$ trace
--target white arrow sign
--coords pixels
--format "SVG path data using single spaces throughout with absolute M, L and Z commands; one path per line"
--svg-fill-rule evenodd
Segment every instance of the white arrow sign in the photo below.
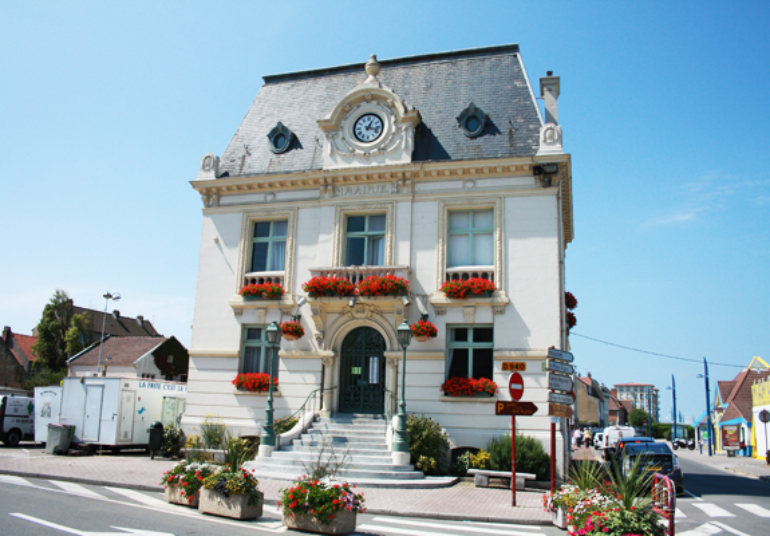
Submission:
M 553 373 L 548 374 L 549 389 L 552 389 L 564 391 L 572 391 L 573 383 L 570 377 L 558 375 Z
M 574 362 L 574 358 L 573 354 L 552 348 L 548 348 L 548 358 L 558 359 L 562 361 L 569 362 Z
M 571 395 L 566 395 L 558 393 L 552 392 L 548 392 L 548 400 L 550 403 L 554 403 L 568 405 L 572 405 L 574 401 L 573 400 Z
M 122 532 L 95 532 L 83 531 L 50 522 L 20 513 L 11 513 L 9 515 L 35 523 L 70 534 L 78 536 L 114 536 L 119 535 L 124 536 L 128 533 L 138 536 L 175 536 L 171 533 L 142 530 L 111 526 L 112 528 Z
M 543 363 L 543 369 L 544 371 L 548 370 L 552 371 L 559 372 L 566 374 L 572 374 L 574 370 L 573 366 L 568 364 L 553 360 L 550 359 Z

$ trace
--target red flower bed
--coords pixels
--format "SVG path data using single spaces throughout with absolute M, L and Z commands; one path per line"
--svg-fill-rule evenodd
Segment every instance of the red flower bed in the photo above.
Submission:
M 280 284 L 276 284 L 269 282 L 258 284 L 250 284 L 241 288 L 239 292 L 243 297 L 253 297 L 265 299 L 280 299 L 286 291 Z
M 471 396 L 477 393 L 486 392 L 491 396 L 497 392 L 497 384 L 489 379 L 485 378 L 476 379 L 472 378 L 461 378 L 457 377 L 449 379 L 443 383 L 440 390 L 448 396 Z
M 436 326 L 431 322 L 424 320 L 420 320 L 410 326 L 412 333 L 415 337 L 424 336 L 431 338 L 435 338 L 438 333 Z
M 270 376 L 265 373 L 239 373 L 232 382 L 236 387 L 237 389 L 246 391 L 259 392 L 267 391 L 269 387 Z M 273 384 L 274 388 L 278 388 L 278 382 L 277 378 L 273 378 Z
M 565 303 L 566 307 L 568 310 L 572 310 L 576 308 L 578 304 L 578 302 L 574 295 L 570 292 L 565 292 Z
M 440 290 L 445 293 L 446 297 L 454 299 L 464 299 L 469 296 L 482 297 L 490 294 L 496 290 L 495 284 L 490 280 L 479 278 L 472 278 L 465 280 L 455 280 L 449 281 L 443 284 Z
M 356 288 L 351 282 L 343 278 L 315 276 L 303 284 L 303 289 L 309 296 L 314 298 L 326 296 L 351 296 L 355 294 Z
M 403 278 L 391 275 L 384 276 L 370 276 L 359 282 L 357 286 L 360 296 L 396 296 L 407 295 L 409 288 L 409 282 Z

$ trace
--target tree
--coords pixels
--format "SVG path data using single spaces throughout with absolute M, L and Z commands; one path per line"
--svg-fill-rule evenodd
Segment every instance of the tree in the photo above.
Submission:
M 640 427 L 644 426 L 644 421 L 649 421 L 649 417 L 648 413 L 644 410 L 640 408 L 635 408 L 629 413 L 628 420 L 629 424 L 634 427 Z
M 54 371 L 60 371 L 66 367 L 67 352 L 66 333 L 70 329 L 73 313 L 72 302 L 66 292 L 60 289 L 56 289 L 55 293 L 44 309 L 41 320 L 37 327 L 37 333 L 38 339 L 33 348 L 37 356 L 35 368 L 39 370 L 44 368 Z
M 84 313 L 74 314 L 71 319 L 71 326 L 67 331 L 65 336 L 66 348 L 66 353 L 69 358 L 82 351 L 87 346 L 90 341 L 91 323 L 91 317 Z

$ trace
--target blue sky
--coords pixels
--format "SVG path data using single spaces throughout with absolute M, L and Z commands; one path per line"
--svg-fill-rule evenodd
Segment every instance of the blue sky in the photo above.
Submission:
M 575 239 L 567 250 L 567 287 L 579 298 L 575 333 L 651 352 L 745 366 L 754 355 L 769 358 L 770 173 L 768 169 L 770 60 L 770 5 L 766 2 L 395 2 L 371 4 L 360 2 L 139 2 L 5 2 L 0 5 L 0 129 L 2 262 L 0 266 L 0 321 L 20 333 L 30 333 L 55 288 L 65 289 L 79 305 L 101 309 L 105 291 L 121 292 L 120 312 L 152 319 L 161 332 L 189 344 L 196 279 L 202 202 L 189 185 L 205 152 L 222 153 L 259 89 L 263 75 L 365 61 L 374 52 L 380 59 L 517 42 L 534 87 L 548 69 L 562 78 L 559 117 L 567 150 L 573 157 Z M 685 415 L 698 415 L 705 407 L 701 364 L 650 356 L 572 336 L 577 367 L 609 385 L 632 381 L 655 383 L 662 391 L 662 414 L 670 413 L 670 375 L 676 374 L 679 407 Z M 740 368 L 711 366 L 712 380 L 733 378 Z

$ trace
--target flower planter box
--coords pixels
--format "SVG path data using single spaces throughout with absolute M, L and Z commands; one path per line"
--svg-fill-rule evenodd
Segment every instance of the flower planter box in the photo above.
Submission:
M 283 336 L 283 338 L 287 341 L 293 341 L 298 339 L 298 336 L 293 334 L 284 333 Z
M 165 488 L 164 497 L 165 501 L 171 504 L 176 504 L 188 506 L 193 508 L 197 508 L 199 503 L 199 497 L 196 493 L 193 497 L 192 501 L 189 501 L 187 497 L 182 495 L 182 491 L 176 486 L 170 486 Z
M 259 502 L 258 506 L 252 506 L 248 504 L 249 496 L 244 494 L 231 494 L 227 497 L 215 491 L 203 488 L 200 493 L 199 510 L 203 513 L 242 520 L 247 520 L 256 519 L 262 515 L 263 511 L 264 496 L 262 492 L 258 492 L 259 498 Z
M 283 515 L 283 524 L 290 529 L 322 534 L 348 534 L 354 532 L 356 528 L 356 512 L 343 510 L 334 514 L 334 518 L 327 524 L 323 524 L 311 514 L 296 514 L 291 516 Z
M 566 519 L 565 512 L 563 507 L 558 507 L 556 512 L 553 512 L 553 524 L 557 527 L 561 529 L 566 529 Z
M 416 336 L 414 337 L 416 341 L 421 342 L 427 342 L 430 338 L 430 336 L 426 335 L 422 336 Z

